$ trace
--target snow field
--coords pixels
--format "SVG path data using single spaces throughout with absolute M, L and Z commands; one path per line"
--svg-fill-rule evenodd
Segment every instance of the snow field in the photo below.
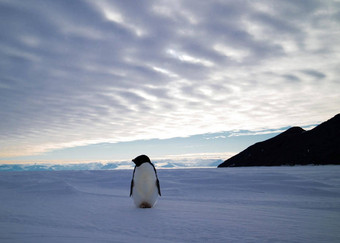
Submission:
M 196 169 L 162 169 L 158 170 L 162 193 L 155 207 L 151 209 L 140 209 L 135 207 L 132 198 L 129 198 L 129 188 L 133 170 L 85 171 L 0 172 L 0 242 L 340 242 L 340 166 L 296 166 L 294 167 L 267 167 Z

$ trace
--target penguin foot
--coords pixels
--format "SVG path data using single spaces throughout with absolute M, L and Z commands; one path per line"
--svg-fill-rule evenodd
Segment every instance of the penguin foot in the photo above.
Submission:
M 139 206 L 139 208 L 150 208 L 153 206 L 147 202 L 142 202 Z

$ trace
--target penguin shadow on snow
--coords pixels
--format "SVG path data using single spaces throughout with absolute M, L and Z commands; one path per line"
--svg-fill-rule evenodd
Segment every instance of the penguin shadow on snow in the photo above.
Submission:
M 130 197 L 132 197 L 135 204 L 137 208 L 152 208 L 156 203 L 159 195 L 161 197 L 160 185 L 156 169 L 148 156 L 144 155 L 141 155 L 132 160 L 135 164 L 135 165 L 131 182 L 130 191 Z

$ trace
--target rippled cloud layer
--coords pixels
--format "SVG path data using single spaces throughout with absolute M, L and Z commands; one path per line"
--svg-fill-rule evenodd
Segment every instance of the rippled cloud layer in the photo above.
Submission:
M 0 157 L 7 157 L 37 154 L 56 149 L 102 143 L 110 143 L 143 139 L 180 137 L 221 131 L 275 129 L 293 125 L 310 125 L 326 120 L 339 112 L 340 104 L 340 70 L 340 3 L 336 1 L 148 1 L 11 1 L 1 0 L 0 5 Z

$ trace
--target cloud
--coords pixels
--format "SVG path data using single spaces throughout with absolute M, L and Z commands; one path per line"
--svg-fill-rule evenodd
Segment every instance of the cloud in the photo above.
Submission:
M 130 141 L 138 139 L 165 138 L 224 131 L 276 129 L 294 124 L 303 125 L 315 124 L 327 119 L 337 113 L 340 102 L 338 91 L 339 42 L 339 7 L 336 2 L 305 1 L 263 2 L 250 1 L 232 2 L 211 1 L 207 2 L 187 1 L 145 1 L 141 2 L 83 1 L 1 1 L 0 6 L 0 74 L 0 157 L 36 154 L 55 149 L 97 143 Z
M 326 75 L 318 71 L 314 70 L 303 70 L 302 72 L 313 77 L 317 79 L 323 79 L 327 76 Z

